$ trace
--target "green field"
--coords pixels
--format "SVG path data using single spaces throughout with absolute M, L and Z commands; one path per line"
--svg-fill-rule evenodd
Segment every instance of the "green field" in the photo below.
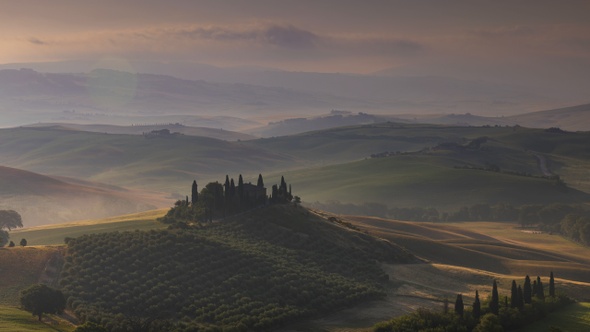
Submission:
M 590 195 L 573 189 L 563 190 L 547 179 L 479 170 L 453 168 L 457 164 L 462 165 L 463 161 L 457 161 L 453 155 L 402 155 L 393 157 L 369 159 L 350 163 L 285 172 L 284 176 L 293 185 L 293 189 L 305 202 L 326 201 L 337 201 L 360 204 L 367 202 L 375 202 L 397 207 L 433 207 L 445 210 L 455 210 L 460 207 L 480 203 L 492 204 L 509 202 L 514 205 L 529 204 L 547 204 L 555 202 L 584 202 L 590 200 Z
M 160 229 L 166 228 L 166 226 L 155 220 L 166 213 L 167 209 L 156 210 L 103 219 L 53 225 L 42 226 L 13 230 L 9 233 L 12 240 L 18 243 L 22 237 L 27 239 L 28 245 L 57 245 L 64 244 L 65 237 L 77 237 L 86 234 L 102 233 L 106 232 Z
M 578 303 L 570 305 L 563 309 L 553 313 L 547 317 L 535 323 L 530 325 L 523 329 L 519 330 L 521 332 L 540 332 L 551 331 L 550 328 L 553 327 L 559 328 L 562 332 L 573 332 L 590 331 L 590 303 L 586 302 Z
M 36 331 L 43 332 L 71 332 L 76 328 L 65 321 L 54 316 L 45 315 L 43 321 L 39 322 L 36 316 L 33 316 L 28 312 L 12 307 L 4 306 L 0 306 L 0 332 L 32 332 Z

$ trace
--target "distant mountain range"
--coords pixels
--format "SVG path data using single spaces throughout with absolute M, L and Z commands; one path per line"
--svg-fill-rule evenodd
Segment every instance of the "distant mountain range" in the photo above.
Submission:
M 566 100 L 525 87 L 437 76 L 396 76 L 376 74 L 364 75 L 335 73 L 291 72 L 265 68 L 222 68 L 200 64 L 145 62 L 131 62 L 121 70 L 117 64 L 105 62 L 70 61 L 55 63 L 29 63 L 0 65 L 0 98 L 3 114 L 11 113 L 12 119 L 5 117 L 4 122 L 12 121 L 4 126 L 26 123 L 56 121 L 121 124 L 130 124 L 134 121 L 152 122 L 156 116 L 234 116 L 256 122 L 251 127 L 286 118 L 324 114 L 332 109 L 380 114 L 413 114 L 470 113 L 480 115 L 509 115 L 562 105 L 574 100 Z M 200 123 L 191 122 L 187 125 L 206 126 Z

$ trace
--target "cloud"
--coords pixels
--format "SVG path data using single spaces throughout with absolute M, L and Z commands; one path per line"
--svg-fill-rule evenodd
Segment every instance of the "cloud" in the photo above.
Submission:
M 299 29 L 293 26 L 281 26 L 276 25 L 268 27 L 263 34 L 265 42 L 287 48 L 294 48 L 298 49 L 305 48 L 313 48 L 315 43 L 319 38 L 319 36 L 311 32 Z
M 273 45 L 288 49 L 306 49 L 313 48 L 315 43 L 320 37 L 312 32 L 297 28 L 291 25 L 278 25 L 274 24 L 260 27 L 249 27 L 245 28 L 235 27 L 226 27 L 216 26 L 175 29 L 166 29 L 156 33 L 158 34 L 171 35 L 178 38 L 187 38 L 195 40 L 203 40 L 221 42 L 237 42 L 241 41 L 250 42 L 255 42 L 262 45 Z M 140 35 L 148 38 L 146 33 Z
M 28 39 L 28 42 L 32 44 L 39 45 L 43 45 L 47 44 L 46 42 L 35 37 L 32 37 Z
M 503 26 L 494 28 L 480 29 L 473 31 L 477 36 L 485 38 L 496 38 L 519 37 L 524 37 L 533 35 L 537 34 L 537 30 L 529 26 L 515 25 L 517 26 Z

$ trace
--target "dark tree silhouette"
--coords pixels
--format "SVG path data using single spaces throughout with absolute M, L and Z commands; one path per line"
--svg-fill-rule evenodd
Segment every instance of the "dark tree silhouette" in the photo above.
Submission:
M 492 296 L 492 297 L 489 303 L 489 308 L 492 313 L 496 315 L 500 314 L 499 313 L 499 296 L 497 287 L 497 283 L 494 279 L 493 283 Z
M 462 297 L 462 294 L 457 294 L 457 296 L 455 304 L 455 312 L 458 316 L 462 317 L 464 312 L 464 305 Z
M 238 186 L 237 191 L 238 189 L 238 195 L 240 202 L 243 201 L 244 197 L 244 188 L 242 175 L 240 173 L 238 181 Z
M 21 246 L 27 246 L 27 241 L 24 237 L 22 240 L 21 238 L 20 245 Z
M 518 298 L 517 303 L 517 308 L 519 308 L 521 310 L 525 309 L 524 308 L 524 299 L 522 287 L 519 285 L 518 284 L 517 293 Z
M 196 180 L 194 180 L 192 185 L 192 189 L 191 194 L 192 192 L 191 198 L 191 202 L 194 208 L 196 205 L 198 201 L 198 186 L 196 182 Z
M 533 280 L 532 291 L 532 296 L 537 297 L 538 292 L 538 288 L 537 281 L 535 280 Z
M 0 210 L 0 229 L 7 229 L 10 231 L 11 229 L 23 227 L 22 220 L 22 219 L 19 213 L 13 210 Z
M 550 274 L 549 289 L 549 296 L 551 297 L 555 297 L 555 285 L 553 272 L 551 270 Z
M 38 316 L 38 320 L 41 321 L 43 313 L 61 313 L 65 308 L 66 301 L 61 291 L 54 289 L 42 284 L 36 284 L 26 289 L 21 292 L 21 299 L 20 299 L 22 307 L 27 311 L 31 312 L 34 316 Z
M 472 313 L 474 318 L 478 319 L 481 315 L 481 305 L 478 292 L 476 289 L 474 304 L 473 302 L 472 309 Z
M 11 240 L 8 246 L 9 247 L 15 247 L 15 243 L 12 241 Z
M 523 293 L 523 297 L 524 303 L 528 304 L 532 303 L 532 289 L 530 277 L 527 275 L 526 274 L 524 285 Z
M 511 286 L 511 294 L 510 307 L 513 308 L 517 308 L 518 306 L 518 294 L 517 285 L 515 280 L 513 280 Z

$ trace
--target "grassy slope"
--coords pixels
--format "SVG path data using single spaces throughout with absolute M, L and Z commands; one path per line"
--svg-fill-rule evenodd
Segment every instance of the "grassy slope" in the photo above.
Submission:
M 584 291 L 573 295 L 580 299 L 590 298 L 590 248 L 573 243 L 557 235 L 527 233 L 519 230 L 515 224 L 487 222 L 472 222 L 444 224 L 405 222 L 366 217 L 348 217 L 347 220 L 376 235 L 403 246 L 411 252 L 433 263 L 479 270 L 500 275 L 521 277 L 527 274 L 534 276 L 548 276 L 551 270 L 562 283 L 566 284 L 565 288 L 572 290 L 583 287 Z
M 394 157 L 370 159 L 344 164 L 314 168 L 284 173 L 286 180 L 293 185 L 294 192 L 308 202 L 336 200 L 351 203 L 376 202 L 398 207 L 409 206 L 419 206 L 434 207 L 446 210 L 453 210 L 459 207 L 479 203 L 491 203 L 509 202 L 516 205 L 532 203 L 571 202 L 587 201 L 590 196 L 573 189 L 564 191 L 557 187 L 550 180 L 477 170 L 455 169 L 454 165 L 462 166 L 465 162 L 448 155 L 403 155 Z
M 60 250 L 56 247 L 16 247 L 14 248 L 0 248 L 0 304 L 11 305 L 15 306 L 19 304 L 20 292 L 23 289 L 38 282 L 45 267 L 48 260 Z
M 69 332 L 73 331 L 75 327 L 62 320 L 52 316 L 46 316 L 42 322 L 39 322 L 37 318 L 33 316 L 28 312 L 12 307 L 0 306 L 0 332 L 31 332 L 35 331 L 50 332 Z
M 64 244 L 65 237 L 77 237 L 86 234 L 102 233 L 106 232 L 159 229 L 165 228 L 166 226 L 156 221 L 157 218 L 161 217 L 166 213 L 167 209 L 156 210 L 96 220 L 92 220 L 61 224 L 50 225 L 11 230 L 10 236 L 16 244 L 21 238 L 26 238 L 29 245 L 55 245 Z

